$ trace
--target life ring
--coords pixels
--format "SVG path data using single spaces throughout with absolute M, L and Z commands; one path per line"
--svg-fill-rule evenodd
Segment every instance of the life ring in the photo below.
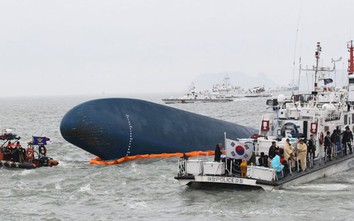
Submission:
M 323 132 L 321 132 L 319 138 L 319 143 L 322 145 L 324 142 L 324 137 Z
M 261 130 L 264 131 L 269 131 L 270 129 L 269 123 L 270 124 L 269 120 L 262 120 L 261 126 Z
M 42 156 L 46 156 L 47 151 L 45 146 L 41 145 L 40 147 L 39 145 L 39 152 Z
M 26 156 L 28 160 L 29 158 L 29 160 L 34 158 L 34 149 L 32 147 L 28 147 L 26 150 Z

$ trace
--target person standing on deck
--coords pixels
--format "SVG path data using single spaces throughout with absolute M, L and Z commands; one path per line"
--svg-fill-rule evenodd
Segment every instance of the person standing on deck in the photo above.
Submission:
M 332 135 L 330 136 L 331 146 L 332 146 L 334 151 L 333 152 L 333 157 L 337 157 L 337 151 L 336 151 L 337 149 L 336 144 L 336 140 L 335 142 L 337 134 L 336 129 L 334 129 Z
M 315 141 L 314 137 L 312 133 L 310 136 L 310 139 L 308 141 L 308 148 L 309 160 L 311 157 L 313 161 L 315 157 L 316 147 L 316 139 Z
M 294 147 L 290 144 L 290 140 L 288 139 L 286 139 L 286 142 L 284 148 L 284 158 L 288 163 L 289 166 L 294 167 L 295 165 L 294 151 L 295 151 Z
M 276 143 L 275 141 L 272 141 L 272 143 L 270 147 L 269 148 L 268 156 L 270 159 L 271 160 L 275 157 L 277 148 Z
M 342 151 L 341 142 L 341 134 L 339 129 L 336 129 L 336 133 L 335 140 L 336 148 L 337 152 L 341 152 Z
M 329 162 L 331 160 L 332 150 L 331 140 L 330 131 L 327 131 L 327 133 L 324 140 L 324 146 L 325 154 L 326 154 L 325 160 L 326 162 L 328 158 Z
M 303 139 L 300 139 L 297 145 L 297 157 L 299 161 L 300 159 L 301 170 L 304 171 L 306 170 L 306 162 L 307 150 L 307 146 L 304 142 Z
M 352 154 L 352 150 L 351 143 L 353 140 L 353 136 L 351 131 L 350 130 L 349 126 L 346 126 L 345 130 L 346 129 L 343 133 L 343 137 L 342 142 L 344 150 L 344 154 L 347 155 L 348 149 L 349 147 L 349 154 Z
M 219 162 L 220 162 L 221 158 L 221 152 L 222 154 L 221 150 L 222 144 L 217 144 L 215 150 L 214 157 L 214 161 Z

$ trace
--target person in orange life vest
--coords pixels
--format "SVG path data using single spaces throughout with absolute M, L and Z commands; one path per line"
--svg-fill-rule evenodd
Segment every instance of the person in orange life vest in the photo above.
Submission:
M 12 161 L 19 162 L 19 149 L 21 146 L 19 140 L 18 142 L 17 140 L 16 145 L 13 143 L 10 144 L 11 148 L 12 148 L 11 151 L 11 159 Z
M 14 146 L 14 144 L 10 141 L 8 141 L 7 147 L 13 148 Z

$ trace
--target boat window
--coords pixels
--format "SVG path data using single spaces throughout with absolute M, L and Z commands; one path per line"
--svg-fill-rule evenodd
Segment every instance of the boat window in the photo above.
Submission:
M 305 103 L 306 102 L 310 102 L 308 101 L 312 100 L 312 95 L 310 94 L 305 94 L 303 95 Z
M 298 95 L 293 95 L 291 99 L 295 102 L 300 101 L 302 103 L 307 102 L 311 100 L 312 100 L 312 95 L 310 94 L 300 94 Z
M 349 80 L 349 84 L 354 84 L 354 78 L 350 78 Z
M 285 124 L 284 124 L 281 129 L 281 136 L 283 137 L 287 137 L 290 133 L 291 137 L 298 137 L 299 135 L 299 131 L 297 127 L 294 123 L 289 122 Z
M 344 125 L 348 124 L 348 115 L 344 115 Z

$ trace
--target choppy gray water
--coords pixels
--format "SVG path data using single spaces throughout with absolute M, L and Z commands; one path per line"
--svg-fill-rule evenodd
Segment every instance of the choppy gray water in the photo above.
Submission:
M 59 128 L 61 119 L 70 108 L 91 98 L 48 98 L 6 99 L 2 98 L 0 112 L 0 128 L 13 127 L 22 138 L 22 142 L 30 140 L 32 134 L 43 134 L 52 138 L 53 144 L 48 147 L 48 155 L 60 160 L 59 166 L 54 168 L 41 168 L 34 170 L 20 170 L 0 169 L 0 207 L 2 211 L 0 220 L 263 220 L 354 220 L 354 171 L 348 171 L 303 185 L 284 190 L 279 190 L 271 192 L 255 191 L 241 191 L 225 189 L 202 190 L 190 189 L 181 185 L 173 178 L 177 171 L 177 159 L 173 158 L 167 159 L 139 160 L 113 166 L 105 166 L 89 165 L 88 162 L 93 156 L 66 142 L 60 135 Z M 251 98 L 223 104 L 188 104 L 170 105 L 174 107 L 256 128 L 260 119 L 261 114 L 266 111 L 265 98 Z M 158 98 L 148 98 L 150 100 L 161 103 Z

